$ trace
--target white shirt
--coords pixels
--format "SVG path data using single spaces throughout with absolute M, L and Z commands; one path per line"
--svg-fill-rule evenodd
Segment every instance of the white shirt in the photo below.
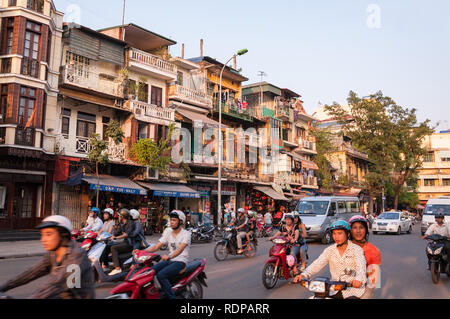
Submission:
M 442 226 L 440 226 L 436 223 L 434 223 L 428 228 L 425 234 L 427 236 L 431 235 L 436 234 L 443 236 L 448 237 L 450 236 L 450 232 L 449 225 L 448 225 L 445 223 L 442 224 Z
M 165 229 L 163 234 L 159 241 L 164 244 L 168 245 L 169 251 L 169 256 L 179 248 L 181 244 L 188 244 L 185 248 L 181 253 L 181 254 L 170 260 L 175 261 L 183 262 L 187 265 L 189 258 L 189 254 L 191 242 L 191 233 L 184 229 L 179 232 L 175 238 L 173 235 L 173 229 L 169 227 Z
M 265 221 L 266 224 L 271 224 L 272 222 L 272 215 L 270 213 L 267 213 L 264 215 Z
M 365 284 L 367 280 L 366 271 L 366 261 L 363 249 L 349 240 L 347 248 L 341 257 L 336 244 L 328 247 L 324 251 L 302 274 L 307 278 L 314 276 L 320 272 L 328 263 L 329 266 L 332 280 L 336 281 L 343 280 L 341 281 L 351 280 L 345 274 L 345 269 L 348 268 L 356 272 L 356 276 L 351 278 Z M 350 288 L 343 291 L 343 297 L 347 298 L 351 296 L 361 297 L 365 291 L 365 287 L 360 288 Z
M 86 231 L 91 231 L 96 232 L 100 231 L 103 225 L 103 223 L 101 219 L 97 217 L 98 218 L 92 219 L 88 218 L 87 221 L 88 225 L 82 230 Z

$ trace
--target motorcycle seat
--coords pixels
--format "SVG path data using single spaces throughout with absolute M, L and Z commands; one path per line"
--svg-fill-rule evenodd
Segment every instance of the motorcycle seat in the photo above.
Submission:
M 193 273 L 197 268 L 201 266 L 201 262 L 196 260 L 191 262 L 182 270 L 181 270 L 179 274 L 169 279 L 171 282 L 172 283 L 178 282 L 179 281 L 183 278 L 187 277 Z

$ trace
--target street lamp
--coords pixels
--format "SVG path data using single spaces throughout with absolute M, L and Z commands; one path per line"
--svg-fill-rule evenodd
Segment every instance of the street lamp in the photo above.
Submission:
M 223 154 L 222 156 L 223 151 L 222 142 L 222 89 L 222 78 L 224 70 L 227 64 L 233 59 L 237 56 L 241 56 L 247 53 L 249 51 L 246 49 L 242 49 L 232 56 L 224 65 L 222 69 L 220 74 L 219 91 L 219 144 L 219 157 L 218 180 L 218 226 L 222 225 L 221 197 L 221 192 L 222 186 L 221 188 L 222 176 L 222 160 Z

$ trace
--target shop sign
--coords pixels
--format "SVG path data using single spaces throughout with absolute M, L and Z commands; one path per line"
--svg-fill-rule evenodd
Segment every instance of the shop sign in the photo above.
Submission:
M 236 195 L 236 185 L 222 185 L 221 191 L 221 195 L 231 196 Z M 218 185 L 214 185 L 211 193 L 215 195 L 219 194 L 218 193 Z

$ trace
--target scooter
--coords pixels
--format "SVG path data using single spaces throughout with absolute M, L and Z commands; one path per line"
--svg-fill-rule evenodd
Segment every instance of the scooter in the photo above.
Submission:
M 151 268 L 153 264 L 161 260 L 161 256 L 144 251 L 136 251 L 133 255 L 135 263 L 126 277 L 125 281 L 110 291 L 111 296 L 105 299 L 165 299 L 166 297 L 164 293 L 160 291 L 160 285 L 155 275 L 155 271 Z M 203 286 L 207 287 L 206 280 L 207 278 L 205 273 L 206 259 L 196 259 L 190 263 L 176 276 L 170 279 L 175 295 L 183 299 L 203 299 Z
M 257 238 L 253 235 L 248 243 L 246 238 L 243 239 L 242 244 L 242 248 L 243 252 L 240 254 L 238 254 L 237 239 L 236 240 L 237 232 L 235 227 L 225 227 L 225 233 L 223 239 L 217 243 L 214 251 L 214 255 L 217 261 L 223 261 L 230 255 L 244 255 L 248 258 L 252 258 L 256 255 L 257 247 Z
M 440 280 L 440 273 L 446 273 L 450 278 L 450 270 L 449 261 L 447 260 L 447 256 L 445 252 L 445 245 L 447 238 L 438 234 L 434 234 L 426 237 L 429 242 L 426 249 L 432 280 L 434 284 L 438 284 Z
M 270 250 L 269 255 L 269 259 L 265 263 L 262 273 L 262 278 L 263 284 L 266 289 L 271 289 L 275 287 L 279 279 L 289 280 L 290 278 L 294 278 L 295 274 L 294 271 L 294 267 L 289 267 L 287 257 L 288 259 L 288 251 L 291 247 L 288 241 L 285 237 L 278 237 L 271 240 L 275 245 Z M 297 257 L 298 263 L 299 265 L 302 261 L 300 256 Z M 301 274 L 300 273 L 297 269 L 297 274 Z
M 97 243 L 97 239 L 98 235 L 97 233 L 92 231 L 88 231 L 84 237 L 84 241 L 81 244 L 81 248 L 85 250 L 87 253 L 91 248 L 91 247 Z
M 110 242 L 110 238 L 112 235 L 106 232 L 102 232 L 97 238 L 97 243 L 92 247 L 88 253 L 88 256 L 91 261 L 95 276 L 95 280 L 99 282 L 115 282 L 122 281 L 127 274 L 127 270 L 132 266 L 133 260 L 131 252 L 119 255 L 119 261 L 121 262 L 123 270 L 122 272 L 113 276 L 109 276 L 103 269 L 100 262 L 100 258 L 107 245 L 108 242 Z
M 208 226 L 199 224 L 198 227 L 192 229 L 191 232 L 191 239 L 193 243 L 210 242 L 215 240 L 215 227 L 213 226 Z

